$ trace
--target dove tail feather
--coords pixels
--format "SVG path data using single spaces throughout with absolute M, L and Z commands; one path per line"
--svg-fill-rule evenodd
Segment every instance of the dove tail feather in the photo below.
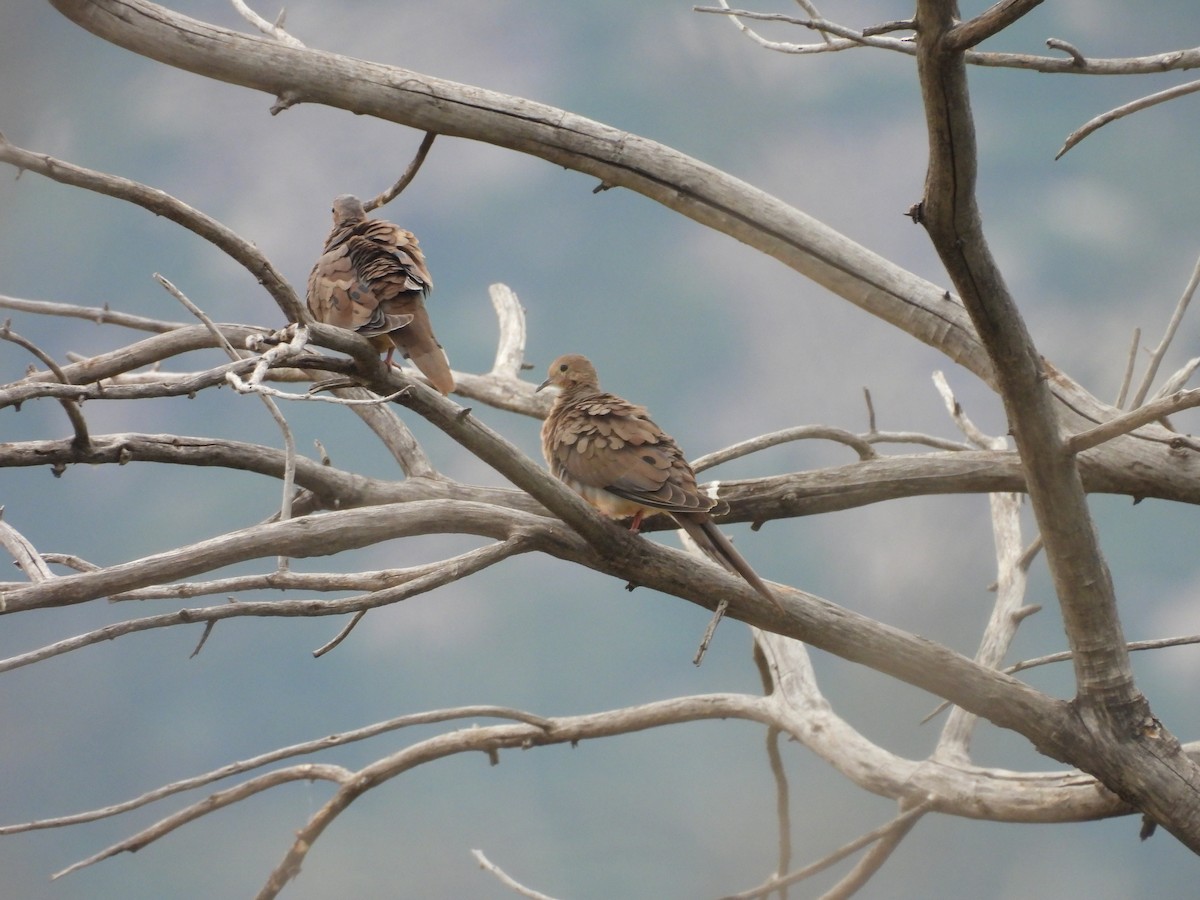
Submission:
M 445 352 L 432 336 L 432 331 L 428 331 L 428 337 L 418 332 L 417 339 L 413 341 L 414 335 L 409 333 L 409 327 L 388 333 L 392 342 L 430 382 L 434 388 L 443 394 L 448 394 L 455 390 L 456 385 Z
M 706 555 L 726 569 L 739 575 L 759 593 L 782 611 L 783 607 L 780 602 L 723 533 L 706 513 L 692 514 L 675 513 L 674 517 L 683 529 L 687 532 Z

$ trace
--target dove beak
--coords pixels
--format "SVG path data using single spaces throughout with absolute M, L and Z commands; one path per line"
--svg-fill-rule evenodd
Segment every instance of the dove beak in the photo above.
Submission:
M 551 379 L 548 378 L 544 381 L 535 389 L 535 393 L 540 391 L 547 387 L 551 384 Z

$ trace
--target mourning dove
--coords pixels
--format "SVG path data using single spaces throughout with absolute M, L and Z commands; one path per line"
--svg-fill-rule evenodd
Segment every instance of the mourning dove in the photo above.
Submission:
M 741 577 L 777 607 L 781 604 L 711 519 L 710 512 L 723 510 L 727 505 L 698 491 L 694 472 L 675 441 L 650 419 L 645 408 L 600 390 L 595 368 L 587 358 L 575 354 L 560 356 L 550 366 L 547 379 L 536 390 L 552 385 L 561 389 L 541 430 L 542 450 L 552 473 L 605 515 L 615 519 L 634 518 L 629 529 L 636 532 L 645 516 L 668 512 L 709 558 Z
M 333 228 L 308 279 L 307 306 L 317 321 L 359 332 L 380 352 L 387 351 L 386 363 L 390 365 L 396 348 L 417 367 L 437 390 L 446 395 L 456 388 L 446 354 L 434 335 L 424 301 L 433 284 L 415 235 L 387 221 L 367 218 L 361 200 L 348 194 L 336 197 L 332 206 Z

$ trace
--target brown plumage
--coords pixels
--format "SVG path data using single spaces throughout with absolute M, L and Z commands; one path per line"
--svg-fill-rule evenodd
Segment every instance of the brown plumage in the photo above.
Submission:
M 779 607 L 780 603 L 712 520 L 710 513 L 723 511 L 727 505 L 698 491 L 694 472 L 676 442 L 650 419 L 645 408 L 600 390 L 595 368 L 584 356 L 572 354 L 560 357 L 550 365 L 547 379 L 537 389 L 555 385 L 561 390 L 541 430 L 542 449 L 551 472 L 602 513 L 614 519 L 633 518 L 630 528 L 636 532 L 644 516 L 668 512 L 710 558 L 732 572 L 740 575 L 762 595 Z
M 342 194 L 333 203 L 333 228 L 308 279 L 307 302 L 310 312 L 320 322 L 359 332 L 381 352 L 386 351 L 388 365 L 396 348 L 419 369 L 436 389 L 446 395 L 456 387 L 446 355 L 434 334 L 424 301 L 433 284 L 415 235 L 387 221 L 368 218 L 358 197 Z

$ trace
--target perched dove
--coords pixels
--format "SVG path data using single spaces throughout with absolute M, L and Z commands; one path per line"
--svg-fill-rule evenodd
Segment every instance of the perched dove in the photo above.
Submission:
M 418 368 L 438 391 L 447 394 L 456 388 L 446 354 L 434 335 L 424 300 L 433 284 L 416 237 L 409 231 L 381 219 L 368 219 L 359 198 L 342 194 L 333 203 L 333 228 L 308 279 L 307 298 L 308 308 L 318 321 L 359 332 L 381 352 L 386 351 L 389 366 L 396 348 Z
M 554 360 L 539 390 L 552 385 L 562 389 L 541 429 L 542 449 L 551 471 L 601 513 L 615 519 L 634 517 L 629 530 L 637 531 L 644 516 L 668 512 L 712 560 L 740 576 L 777 607 L 781 604 L 711 519 L 710 512 L 725 508 L 724 502 L 710 498 L 698 490 L 694 472 L 674 440 L 649 419 L 647 409 L 600 390 L 597 374 L 590 360 L 572 353 Z

